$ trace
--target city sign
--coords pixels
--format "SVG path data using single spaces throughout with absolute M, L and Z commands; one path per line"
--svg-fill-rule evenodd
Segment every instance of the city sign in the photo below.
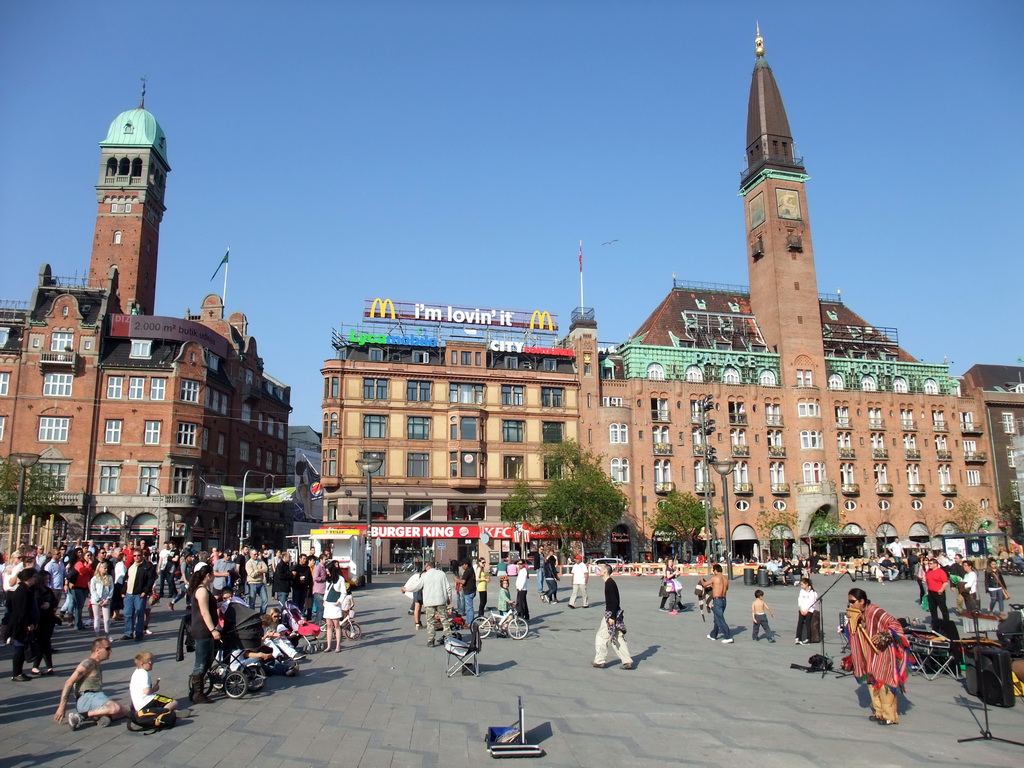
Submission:
M 434 322 L 457 325 L 488 326 L 502 328 L 519 328 L 554 332 L 558 330 L 557 320 L 550 312 L 539 310 L 530 311 L 431 304 L 393 300 L 377 297 L 373 299 L 364 299 L 364 319 L 405 320 L 423 323 Z
M 567 357 L 574 357 L 576 352 L 572 349 L 541 347 L 534 347 L 526 346 L 524 342 L 492 340 L 489 345 L 490 352 L 507 352 Z

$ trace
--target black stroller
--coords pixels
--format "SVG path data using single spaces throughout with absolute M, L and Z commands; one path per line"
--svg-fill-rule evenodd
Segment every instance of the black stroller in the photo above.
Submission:
M 266 672 L 258 658 L 246 659 L 246 651 L 259 648 L 263 630 L 258 612 L 248 608 L 246 604 L 232 601 L 225 612 L 221 641 L 217 646 L 217 655 L 205 677 L 202 692 L 208 696 L 213 690 L 222 690 L 229 698 L 240 698 L 248 693 L 260 690 L 266 682 Z M 184 613 L 178 633 L 176 661 L 184 661 L 186 652 L 194 652 L 194 642 L 191 632 L 191 613 Z

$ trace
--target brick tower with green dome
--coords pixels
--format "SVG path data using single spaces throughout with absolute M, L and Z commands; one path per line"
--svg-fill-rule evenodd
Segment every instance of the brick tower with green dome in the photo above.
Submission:
M 170 169 L 167 158 L 166 137 L 155 117 L 144 109 L 144 100 L 138 108 L 122 112 L 111 123 L 106 138 L 100 142 L 101 156 L 98 182 L 96 186 L 98 208 L 89 274 L 90 285 L 105 286 L 114 266 L 117 270 L 117 292 L 121 311 L 139 314 L 154 314 L 158 258 L 159 230 L 165 208 L 166 177 Z

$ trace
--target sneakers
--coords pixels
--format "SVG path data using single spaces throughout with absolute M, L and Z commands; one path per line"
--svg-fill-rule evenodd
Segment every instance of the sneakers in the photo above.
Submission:
M 296 656 L 292 657 L 292 661 L 297 662 L 307 660 L 307 656 L 303 654 L 297 654 Z
M 436 643 L 434 639 L 430 639 L 427 643 L 427 647 L 434 647 Z
M 668 610 L 667 608 L 659 607 L 659 611 L 663 612 L 667 612 Z
M 668 612 L 671 615 L 678 615 L 679 611 L 677 610 L 673 610 Z
M 625 670 L 631 670 L 634 668 L 632 662 L 626 662 L 626 663 L 621 664 L 620 669 Z
M 767 639 L 769 643 L 775 643 L 776 641 L 773 636 Z
M 717 639 L 710 634 L 706 635 L 707 639 L 708 639 L 713 641 Z
M 105 728 L 109 726 L 112 722 L 112 717 L 105 715 L 98 717 L 95 720 L 97 727 Z
M 794 644 L 801 644 L 801 640 L 799 638 L 795 638 L 794 640 Z
M 729 644 L 734 643 L 734 639 L 732 638 L 725 638 L 720 641 L 724 644 Z
M 415 626 L 415 630 L 419 630 L 423 628 L 423 625 L 420 623 L 416 623 Z
M 80 726 L 83 720 L 82 715 L 77 712 L 70 712 L 67 716 L 68 723 L 72 731 L 76 731 Z
M 606 667 L 604 663 L 592 662 L 592 667 L 598 668 L 602 668 Z
M 799 643 L 803 645 L 809 644 L 810 641 L 808 640 L 800 640 Z
M 573 609 L 575 609 L 575 605 L 574 605 L 571 603 L 569 603 L 568 606 L 568 608 Z

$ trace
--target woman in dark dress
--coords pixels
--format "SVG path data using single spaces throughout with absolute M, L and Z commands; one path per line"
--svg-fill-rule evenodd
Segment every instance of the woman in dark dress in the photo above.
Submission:
M 59 598 L 55 591 L 50 587 L 50 573 L 44 570 L 39 572 L 35 589 L 35 596 L 38 608 L 39 618 L 35 633 L 35 655 L 31 672 L 35 675 L 45 674 L 50 675 L 54 674 L 52 658 L 53 651 L 52 644 L 52 638 L 56 625 L 60 623 L 57 613 Z M 41 671 L 44 660 L 46 667 L 45 671 Z

